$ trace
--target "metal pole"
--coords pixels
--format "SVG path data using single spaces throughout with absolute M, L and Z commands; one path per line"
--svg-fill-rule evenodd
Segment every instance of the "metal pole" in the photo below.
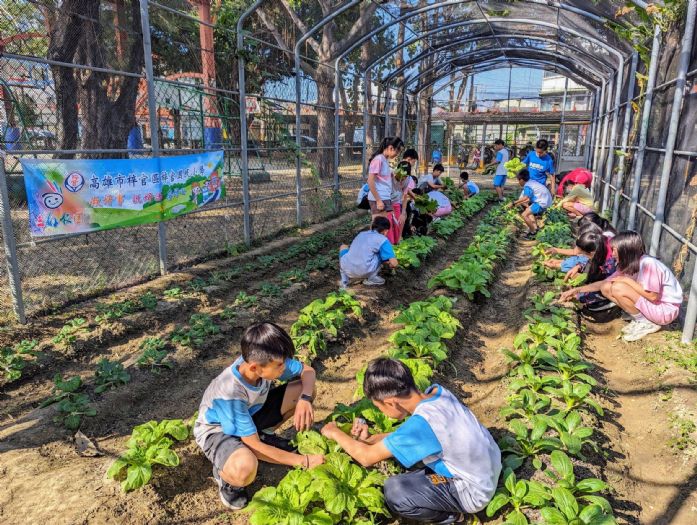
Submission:
M 569 78 L 565 76 L 565 81 L 562 102 L 560 128 L 557 161 L 557 165 L 556 167 L 557 171 L 561 171 L 561 167 L 563 151 L 564 135 L 564 125 L 565 111 L 567 99 L 568 85 Z
M 301 118 L 301 92 L 302 88 L 299 50 L 296 47 L 295 64 L 296 64 L 295 73 L 296 104 L 295 111 L 295 128 L 296 149 L 295 153 L 296 159 L 296 222 L 297 226 L 302 226 L 302 165 Z
M 450 122 L 446 123 L 446 129 L 448 132 L 448 158 L 447 163 L 448 175 L 450 175 L 451 162 L 452 154 L 452 150 L 453 140 L 451 128 Z
M 584 166 L 590 170 L 591 152 L 591 147 L 595 139 L 597 115 L 598 111 L 598 102 L 599 92 L 596 88 L 593 99 L 593 106 L 591 122 L 586 134 L 584 144 L 585 148 L 584 153 Z
M 644 102 L 641 119 L 640 132 L 638 147 L 635 158 L 630 205 L 627 227 L 630 230 L 634 230 L 636 224 L 637 204 L 639 200 L 640 187 L 649 128 L 651 110 L 657 74 L 661 39 L 661 30 L 659 25 L 655 25 L 654 31 L 647 83 Z
M 403 89 L 402 92 L 401 116 L 401 125 L 400 136 L 406 143 L 407 139 L 406 116 L 406 89 Z
M 594 140 L 594 150 L 592 154 L 591 165 L 591 170 L 594 174 L 593 186 L 595 187 L 597 182 L 598 166 L 600 158 L 600 141 L 602 132 L 601 127 L 603 108 L 606 98 L 606 93 L 607 81 L 601 85 L 600 96 L 598 103 L 598 108 L 596 118 L 596 130 Z
M 335 104 L 334 115 L 334 169 L 334 192 L 333 199 L 335 212 L 339 212 L 340 203 L 339 192 L 339 167 L 340 163 L 339 142 L 340 118 L 340 96 L 339 83 L 344 81 L 343 80 L 339 72 L 339 62 L 337 59 L 334 64 L 335 72 L 334 100 Z M 344 136 L 344 144 L 346 144 L 348 137 Z
M 390 127 L 390 113 L 389 108 L 391 100 L 391 91 L 389 83 L 385 87 L 385 107 L 384 112 L 385 116 L 384 129 L 384 136 L 391 136 Z
M 615 79 L 613 78 L 607 86 L 606 97 L 606 104 L 603 122 L 603 129 L 600 146 L 600 155 L 598 161 L 598 167 L 597 176 L 595 180 L 595 185 L 596 189 L 594 195 L 596 200 L 600 200 L 603 187 L 603 172 L 608 161 L 607 156 L 609 149 L 609 147 L 606 152 L 605 146 L 607 145 L 608 132 L 610 116 L 611 99 L 613 91 L 615 88 Z
M 624 61 L 622 61 L 618 69 L 615 87 L 615 95 L 612 125 L 608 147 L 608 152 L 605 170 L 605 174 L 603 191 L 602 212 L 605 212 L 609 204 L 610 190 L 609 186 L 612 180 L 612 172 L 614 165 L 614 149 L 617 138 L 618 118 L 619 108 L 621 101 L 621 89 L 624 72 Z
M 363 99 L 364 110 L 363 111 L 363 133 L 362 156 L 362 176 L 367 178 L 367 144 L 368 128 L 370 127 L 369 108 L 369 96 L 368 98 L 370 77 L 368 69 L 364 74 Z
M 480 168 L 484 168 L 484 163 L 486 140 L 487 123 L 486 120 L 483 124 L 482 137 L 482 146 L 480 152 Z
M 11 209 L 7 186 L 7 181 L 5 169 L 5 158 L 3 153 L 0 153 L 0 215 L 3 240 L 9 285 L 11 296 L 12 296 L 13 308 L 18 320 L 22 324 L 26 324 L 26 319 L 20 278 L 19 263 L 17 256 L 16 244 L 11 217 Z
M 420 148 L 419 140 L 421 129 L 421 101 L 420 92 L 416 96 L 416 122 L 415 143 L 417 152 L 421 151 L 424 153 L 423 157 L 427 156 L 426 155 L 426 148 Z M 428 166 L 426 158 L 420 158 L 420 162 L 416 165 L 420 166 L 423 165 L 427 167 Z M 419 173 L 416 174 L 418 178 Z
M 626 158 L 629 132 L 631 123 L 632 105 L 631 103 L 634 96 L 635 77 L 638 61 L 638 52 L 633 52 L 628 79 L 628 85 L 623 127 L 621 143 L 621 154 L 617 174 L 614 197 L 612 216 L 612 222 L 613 226 L 617 227 L 619 218 L 619 208 L 621 196 L 623 189 L 625 167 L 627 159 Z
M 243 230 L 244 242 L 248 247 L 251 243 L 252 239 L 251 222 L 251 213 L 249 181 L 248 145 L 247 124 L 246 101 L 246 61 L 242 52 L 244 45 L 244 34 L 243 25 L 246 19 L 262 4 L 264 0 L 257 0 L 253 5 L 242 14 L 238 20 L 236 30 L 238 57 L 239 100 L 240 126 L 240 164 L 242 183 L 243 213 Z
M 151 132 L 151 147 L 153 156 L 159 160 L 160 153 L 159 134 L 159 124 L 157 116 L 156 97 L 155 93 L 152 54 L 152 46 L 149 19 L 148 0 L 140 0 L 141 25 L 143 37 L 143 47 L 145 71 L 145 77 L 147 89 L 148 109 Z M 158 248 L 160 272 L 164 276 L 167 272 L 167 251 L 166 224 L 162 221 L 158 223 Z
M 654 257 L 658 252 L 662 230 L 662 225 L 665 220 L 665 207 L 671 170 L 673 163 L 673 158 L 679 125 L 682 106 L 686 85 L 686 76 L 691 56 L 692 39 L 695 25 L 695 14 L 697 10 L 697 0 L 689 0 L 687 13 L 686 24 L 682 40 L 680 56 L 675 88 L 668 135 L 666 142 L 664 158 L 659 187 L 659 193 L 656 205 L 655 216 L 649 252 Z

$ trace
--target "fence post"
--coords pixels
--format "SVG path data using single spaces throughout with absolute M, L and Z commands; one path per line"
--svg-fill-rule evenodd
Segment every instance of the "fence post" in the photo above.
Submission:
M 697 0 L 689 0 L 685 30 L 682 40 L 679 63 L 675 88 L 668 135 L 665 147 L 665 151 L 655 212 L 655 219 L 652 233 L 649 254 L 654 256 L 658 253 L 663 224 L 665 220 L 665 207 L 669 183 L 673 162 L 673 154 L 676 143 L 680 117 L 686 84 L 686 76 L 691 56 L 691 49 L 695 23 L 695 14 L 697 10 Z
M 587 169 L 591 169 L 591 154 L 592 146 L 595 140 L 599 94 L 599 90 L 596 88 L 593 98 L 593 107 L 590 126 L 588 127 L 585 138 L 584 161 L 584 165 Z
M 334 138 L 334 152 L 335 156 L 334 161 L 334 175 L 333 179 L 334 185 L 334 194 L 333 196 L 334 210 L 337 214 L 340 210 L 340 204 L 341 200 L 339 196 L 339 172 L 340 158 L 339 141 L 340 119 L 340 95 L 339 82 L 344 82 L 339 72 L 339 58 L 334 62 L 335 74 L 335 83 L 334 92 L 335 108 L 334 123 L 335 127 Z M 344 136 L 344 144 L 348 144 L 349 137 Z M 352 141 L 352 136 L 350 140 Z M 346 121 L 346 113 L 345 118 Z
M 597 181 L 598 166 L 600 158 L 600 143 L 602 132 L 602 126 L 603 104 L 605 103 L 607 82 L 603 82 L 601 86 L 600 95 L 598 102 L 598 106 L 596 118 L 596 128 L 594 140 L 594 149 L 591 161 L 591 170 L 594 174 L 593 185 L 595 188 Z
M 625 110 L 622 136 L 621 141 L 621 150 L 622 154 L 619 162 L 615 187 L 616 185 L 612 213 L 612 225 L 617 227 L 619 216 L 619 209 L 624 179 L 629 132 L 631 123 L 632 105 L 632 101 L 634 94 L 635 77 L 638 61 L 638 52 L 633 52 L 628 78 L 627 103 Z
M 609 186 L 612 180 L 612 173 L 614 165 L 614 147 L 617 139 L 618 117 L 621 98 L 621 92 L 624 69 L 624 62 L 622 62 L 617 72 L 614 90 L 614 108 L 612 114 L 612 124 L 608 146 L 608 151 L 605 168 L 605 174 L 602 195 L 603 195 L 601 211 L 604 213 L 608 209 L 611 188 Z
M 7 268 L 9 287 L 12 296 L 13 308 L 18 320 L 22 324 L 27 324 L 22 293 L 18 259 L 15 239 L 11 217 L 11 208 L 9 200 L 5 167 L 5 155 L 0 151 L 0 216 L 5 256 Z
M 363 99 L 364 110 L 363 113 L 363 133 L 362 156 L 362 177 L 364 181 L 367 177 L 367 168 L 368 170 L 367 161 L 368 158 L 367 153 L 367 145 L 368 129 L 371 125 L 369 114 L 368 98 L 370 77 L 368 70 L 366 70 L 364 74 Z
M 149 122 L 151 130 L 151 147 L 154 158 L 160 158 L 159 129 L 159 125 L 157 113 L 152 56 L 152 47 L 150 30 L 148 0 L 140 0 L 141 26 L 142 30 L 145 71 L 147 91 Z M 160 274 L 164 276 L 167 272 L 167 251 L 166 224 L 163 222 L 158 222 L 158 245 Z
M 639 197 L 641 180 L 647 141 L 654 90 L 656 81 L 659 57 L 661 38 L 661 30 L 659 25 L 655 25 L 654 31 L 645 97 L 642 113 L 638 148 L 635 159 L 632 188 L 627 228 L 632 231 L 635 227 L 637 208 Z
M 597 173 L 598 176 L 594 180 L 596 189 L 595 194 L 596 201 L 602 197 L 603 185 L 603 174 L 606 164 L 607 158 L 604 154 L 607 143 L 609 123 L 610 116 L 611 98 L 613 91 L 615 88 L 615 79 L 611 79 L 606 87 L 605 102 L 605 112 L 603 118 L 603 127 L 599 150 Z
M 401 112 L 401 123 L 400 136 L 406 144 L 408 140 L 406 134 L 407 129 L 406 128 L 406 87 L 403 87 L 402 91 Z
M 385 87 L 385 109 L 384 111 L 385 115 L 385 119 L 384 136 L 391 136 L 390 129 L 390 115 L 389 108 L 391 101 L 391 90 L 389 82 Z
M 300 50 L 296 46 L 295 53 L 295 78 L 296 100 L 295 114 L 296 164 L 296 223 L 298 227 L 302 226 L 302 163 L 301 112 L 302 108 L 301 103 L 301 93 L 302 87 Z
M 240 120 L 240 165 L 242 181 L 243 207 L 243 232 L 245 245 L 249 246 L 252 240 L 250 199 L 249 186 L 248 144 L 247 127 L 246 100 L 246 62 L 243 51 L 244 43 L 244 33 L 243 26 L 245 21 L 261 4 L 265 0 L 256 0 L 240 17 L 237 22 L 236 31 L 236 41 L 238 65 L 239 102 Z

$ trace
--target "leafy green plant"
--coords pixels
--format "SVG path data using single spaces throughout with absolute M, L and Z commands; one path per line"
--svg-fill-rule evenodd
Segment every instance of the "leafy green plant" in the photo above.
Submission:
M 540 346 L 531 346 L 526 340 L 518 341 L 517 349 L 520 353 L 516 353 L 508 349 L 502 349 L 502 351 L 506 357 L 509 363 L 515 366 L 523 365 L 527 364 L 533 367 L 540 367 L 544 359 L 552 356 L 546 349 Z
M 158 337 L 148 337 L 141 343 L 140 348 L 143 352 L 136 362 L 136 367 L 143 368 L 149 367 L 152 372 L 159 374 L 163 368 L 173 368 L 173 363 L 166 359 L 168 354 L 166 347 L 166 342 Z
M 265 282 L 260 285 L 259 295 L 266 297 L 278 297 L 282 295 L 283 291 L 281 287 L 277 285 L 272 283 Z
M 527 167 L 518 157 L 514 157 L 514 158 L 504 163 L 504 166 L 507 172 L 507 177 L 511 179 L 516 178 L 518 173 L 523 169 Z
M 179 287 L 174 287 L 164 291 L 164 296 L 171 299 L 178 298 L 182 296 L 183 292 L 181 288 Z
M 502 452 L 506 454 L 504 458 L 504 465 L 514 470 L 520 466 L 527 457 L 533 457 L 536 469 L 542 464 L 536 456 L 540 454 L 564 448 L 561 442 L 558 438 L 548 437 L 544 437 L 548 427 L 547 423 L 543 418 L 539 418 L 534 421 L 534 427 L 530 429 L 519 419 L 514 419 L 509 422 L 509 429 L 513 435 L 506 435 L 499 440 L 499 446 Z
M 157 464 L 170 467 L 177 466 L 180 460 L 175 452 L 171 448 L 174 443 L 173 439 L 179 441 L 187 440 L 190 433 L 190 426 L 181 419 L 176 420 L 150 421 L 135 427 L 127 444 L 127 449 L 110 467 L 106 475 L 113 479 L 122 479 L 121 488 L 125 491 L 131 491 L 148 483 L 151 478 L 153 466 Z
M 552 415 L 543 415 L 549 427 L 554 429 L 558 433 L 559 437 L 567 452 L 582 459 L 586 459 L 581 452 L 584 445 L 590 446 L 597 453 L 599 449 L 596 442 L 590 439 L 593 433 L 593 429 L 582 425 L 582 419 L 579 411 L 574 410 L 565 414 L 560 412 Z
M 307 272 L 302 269 L 296 268 L 291 270 L 286 271 L 279 274 L 279 278 L 283 281 L 285 285 L 289 285 L 293 283 L 302 282 L 307 280 L 308 276 Z
M 293 441 L 297 447 L 300 454 L 318 454 L 325 455 L 333 452 L 337 452 L 341 451 L 341 447 L 334 441 L 324 437 L 320 433 L 313 430 L 310 430 L 297 433 Z
M 138 299 L 142 307 L 147 310 L 154 310 L 157 306 L 158 300 L 156 296 L 151 292 L 144 292 Z
M 237 296 L 234 302 L 233 301 L 233 306 L 244 307 L 249 307 L 254 306 L 258 304 L 258 298 L 254 295 L 250 295 L 243 291 L 240 291 Z
M 11 348 L 4 348 L 0 349 L 0 373 L 6 382 L 11 382 L 20 378 L 28 360 L 37 356 L 35 349 L 38 345 L 38 341 L 34 340 L 23 340 Z
M 449 237 L 457 230 L 464 226 L 464 221 L 457 215 L 452 214 L 452 215 L 434 222 L 431 228 L 436 234 L 442 237 Z
M 363 313 L 359 302 L 354 299 L 347 291 L 343 291 L 329 293 L 324 300 L 318 298 L 299 311 L 299 319 L 291 327 L 290 334 L 293 339 L 296 349 L 306 349 L 310 356 L 315 356 L 325 351 L 327 346 L 327 337 L 337 337 L 339 331 L 343 326 L 348 315 L 359 317 Z
M 477 261 L 473 260 L 466 260 L 455 263 L 442 271 L 428 282 L 429 288 L 434 288 L 442 285 L 447 288 L 457 290 L 465 294 L 469 300 L 474 300 L 474 293 L 480 293 L 486 297 L 490 297 L 487 287 L 493 276 L 491 270 L 484 267 Z
M 417 195 L 414 200 L 414 204 L 418 211 L 422 214 L 431 214 L 437 211 L 438 207 L 438 203 L 426 195 Z
M 383 414 L 369 399 L 363 398 L 358 402 L 351 405 L 346 405 L 342 403 L 338 403 L 335 407 L 334 411 L 329 415 L 330 419 L 339 423 L 353 423 L 356 417 L 361 417 L 367 421 L 372 425 L 370 429 L 371 433 L 388 433 L 394 431 L 399 424 L 397 420 L 392 419 Z
M 536 236 L 536 240 L 542 243 L 557 247 L 568 247 L 572 245 L 574 241 L 574 235 L 568 222 L 558 222 L 556 223 L 546 223 Z
M 95 393 L 101 393 L 105 391 L 130 382 L 131 376 L 125 369 L 122 363 L 109 361 L 108 359 L 103 359 L 99 361 L 97 369 L 95 373 Z
M 578 360 L 570 356 L 564 351 L 558 351 L 556 356 L 549 354 L 545 355 L 542 359 L 544 368 L 558 372 L 562 381 L 569 381 L 573 380 L 586 383 L 591 386 L 595 386 L 597 382 L 594 378 L 586 373 L 592 368 L 591 364 L 584 361 Z
M 563 412 L 569 412 L 578 407 L 586 405 L 591 406 L 596 412 L 601 416 L 605 413 L 599 403 L 590 397 L 590 393 L 592 388 L 591 384 L 585 383 L 573 382 L 569 380 L 563 380 L 561 387 L 553 387 L 549 386 L 544 388 L 545 391 L 564 404 Z
M 498 489 L 486 508 L 486 513 L 487 517 L 491 518 L 501 509 L 507 505 L 511 505 L 512 510 L 504 515 L 507 523 L 516 525 L 529 523 L 527 517 L 523 514 L 522 509 L 529 508 L 543 508 L 552 498 L 549 489 L 541 483 L 535 481 L 517 480 L 515 473 L 510 469 L 506 469 L 503 474 L 504 485 Z
M 561 379 L 553 375 L 540 376 L 536 373 L 534 368 L 530 364 L 524 363 L 516 369 L 516 376 L 511 382 L 509 386 L 510 389 L 515 392 L 526 389 L 534 392 L 538 392 L 546 386 L 557 386 L 561 383 Z
M 201 347 L 207 338 L 220 332 L 219 326 L 215 325 L 210 315 L 199 313 L 191 315 L 189 329 L 182 328 L 175 330 L 171 337 L 171 341 L 176 344 L 181 344 L 182 346 L 195 347 Z
M 549 396 L 539 393 L 527 388 L 525 388 L 508 396 L 507 400 L 508 404 L 501 409 L 500 413 L 502 417 L 518 416 L 524 418 L 532 418 L 550 406 L 551 400 Z
M 66 323 L 52 340 L 54 344 L 60 345 L 64 348 L 71 348 L 76 341 L 78 334 L 88 331 L 88 326 L 87 321 L 83 318 L 75 318 Z
M 40 404 L 41 408 L 57 403 L 58 415 L 54 417 L 54 422 L 62 424 L 67 428 L 71 430 L 75 430 L 79 428 L 83 416 L 91 417 L 96 415 L 96 410 L 89 406 L 89 398 L 84 394 L 76 392 L 82 387 L 82 380 L 78 375 L 64 381 L 62 374 L 56 374 L 54 377 L 54 387 L 52 395 Z
M 421 265 L 421 260 L 425 258 L 433 249 L 437 243 L 436 239 L 426 236 L 416 236 L 404 240 L 394 247 L 395 254 L 400 266 L 406 268 L 410 267 L 417 268 Z
M 233 322 L 237 317 L 238 311 L 234 308 L 229 306 L 224 308 L 222 312 L 219 315 L 222 320 L 229 322 Z
M 195 292 L 200 292 L 202 291 L 211 284 L 206 280 L 200 277 L 195 277 L 188 285 L 191 290 Z
M 305 271 L 309 273 L 313 271 L 326 269 L 331 267 L 335 264 L 335 260 L 327 256 L 323 255 L 319 255 L 307 261 L 305 267 Z
M 95 318 L 96 323 L 105 324 L 135 312 L 139 309 L 139 305 L 136 301 L 130 300 L 124 301 L 108 305 L 97 305 L 97 310 L 99 313 Z

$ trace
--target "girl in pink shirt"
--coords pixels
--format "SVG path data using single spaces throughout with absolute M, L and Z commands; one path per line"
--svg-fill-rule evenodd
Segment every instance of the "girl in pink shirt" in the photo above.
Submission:
M 610 242 L 613 255 L 617 263 L 617 272 L 604 280 L 567 291 L 562 294 L 560 300 L 565 301 L 571 299 L 576 293 L 598 291 L 633 317 L 633 321 L 622 330 L 624 341 L 636 341 L 651 333 L 656 332 L 676 319 L 683 299 L 682 288 L 673 273 L 659 260 L 646 254 L 644 244 L 640 235 L 632 230 L 618 233 Z

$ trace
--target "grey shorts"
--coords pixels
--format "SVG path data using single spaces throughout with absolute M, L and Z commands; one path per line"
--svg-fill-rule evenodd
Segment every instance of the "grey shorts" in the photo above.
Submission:
M 393 211 L 392 200 L 390 199 L 383 199 L 382 201 L 384 205 L 384 210 L 380 211 L 377 209 L 377 205 L 376 201 L 371 200 L 367 201 L 369 202 L 371 214 L 376 214 L 384 212 Z
M 223 470 L 226 462 L 230 455 L 238 449 L 245 446 L 239 437 L 225 434 L 222 431 L 213 433 L 206 437 L 205 441 L 201 447 L 204 454 L 218 470 Z M 283 417 L 281 413 L 281 408 L 287 385 L 288 384 L 282 384 L 271 389 L 262 408 L 252 416 L 255 425 L 259 431 L 275 427 L 283 421 Z

